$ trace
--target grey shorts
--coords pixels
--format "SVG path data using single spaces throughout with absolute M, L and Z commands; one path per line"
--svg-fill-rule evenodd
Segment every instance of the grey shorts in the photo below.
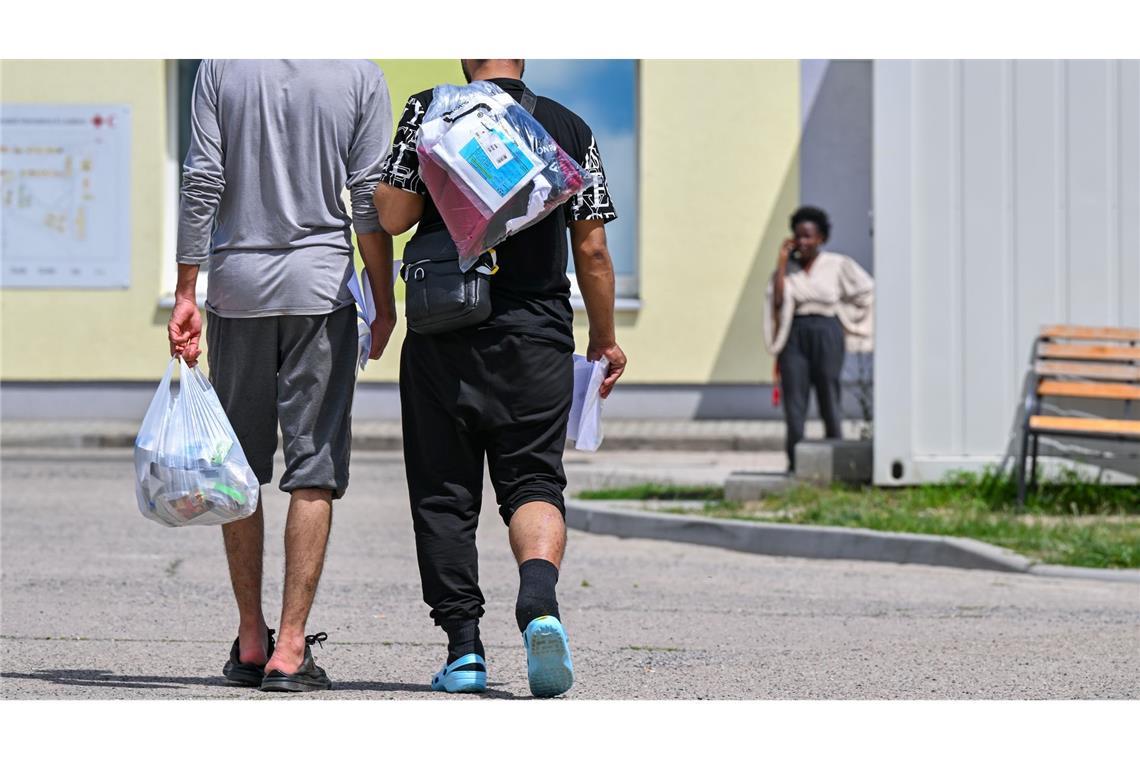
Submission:
M 347 307 L 325 315 L 228 318 L 208 313 L 206 334 L 210 379 L 237 435 L 249 463 L 261 484 L 271 483 L 280 422 L 286 469 L 278 487 L 287 493 L 302 488 L 326 489 L 339 499 L 347 489 L 351 439 L 350 419 L 355 380 L 358 338 L 356 309 Z

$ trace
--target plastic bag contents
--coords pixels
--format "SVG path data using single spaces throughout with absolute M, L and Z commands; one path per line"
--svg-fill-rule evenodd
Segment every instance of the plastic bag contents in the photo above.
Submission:
M 477 81 L 465 86 L 444 85 L 436 86 L 417 139 L 421 175 L 457 247 L 461 270 L 467 271 L 482 254 L 516 232 L 538 222 L 565 201 L 594 183 L 595 177 L 581 168 L 553 139 L 527 110 L 492 82 Z
M 213 389 L 197 367 L 190 368 L 182 364 L 180 389 L 176 395 L 171 392 L 172 373 L 179 359 L 172 359 L 143 420 L 135 445 L 136 493 L 140 510 L 144 516 L 169 527 L 192 525 L 217 525 L 248 517 L 257 509 L 259 484 Z

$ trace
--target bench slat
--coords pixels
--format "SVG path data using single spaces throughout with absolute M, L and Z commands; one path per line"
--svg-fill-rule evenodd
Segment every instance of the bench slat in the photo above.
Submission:
M 1052 396 L 1097 399 L 1140 400 L 1140 385 L 1131 385 L 1118 383 L 1070 382 L 1054 380 L 1042 380 L 1038 387 L 1038 394 L 1044 396 Z
M 1037 361 L 1035 367 L 1036 374 L 1040 376 L 1069 376 L 1096 379 L 1140 382 L 1140 367 L 1133 367 L 1125 365 L 1088 362 L 1062 361 Z
M 1050 358 L 1073 359 L 1083 359 L 1109 361 L 1140 361 L 1140 347 L 1133 347 L 1111 346 L 1094 344 L 1090 345 L 1080 344 L 1062 344 L 1044 343 L 1039 346 L 1039 356 Z
M 1030 417 L 1029 428 L 1035 432 L 1047 432 L 1051 431 L 1076 434 L 1085 433 L 1097 435 L 1120 435 L 1130 437 L 1140 438 L 1140 420 L 1119 420 L 1035 415 Z
M 1042 328 L 1040 334 L 1042 338 L 1113 341 L 1128 342 L 1140 342 L 1140 329 L 1109 327 L 1096 327 L 1072 325 L 1049 325 Z

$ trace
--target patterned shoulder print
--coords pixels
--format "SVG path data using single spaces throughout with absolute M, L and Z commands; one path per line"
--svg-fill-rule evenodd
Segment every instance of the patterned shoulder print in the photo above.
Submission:
M 382 166 L 380 181 L 401 189 L 425 195 L 426 190 L 419 176 L 419 159 L 416 150 L 419 129 L 426 111 L 426 106 L 413 95 L 408 100 L 395 132 L 392 149 Z
M 608 188 L 599 149 L 595 138 L 591 135 L 583 166 L 585 170 L 595 176 L 596 183 L 575 196 L 569 201 L 571 221 L 584 221 L 599 220 L 607 222 L 616 219 L 617 215 Z

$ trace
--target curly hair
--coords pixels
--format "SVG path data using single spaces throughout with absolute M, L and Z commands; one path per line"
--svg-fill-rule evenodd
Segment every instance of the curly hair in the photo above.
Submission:
M 826 213 L 822 209 L 811 206 L 802 206 L 791 216 L 790 223 L 790 227 L 793 233 L 795 232 L 795 227 L 801 223 L 808 222 L 813 223 L 817 228 L 825 241 L 829 238 L 831 228 L 829 219 Z

